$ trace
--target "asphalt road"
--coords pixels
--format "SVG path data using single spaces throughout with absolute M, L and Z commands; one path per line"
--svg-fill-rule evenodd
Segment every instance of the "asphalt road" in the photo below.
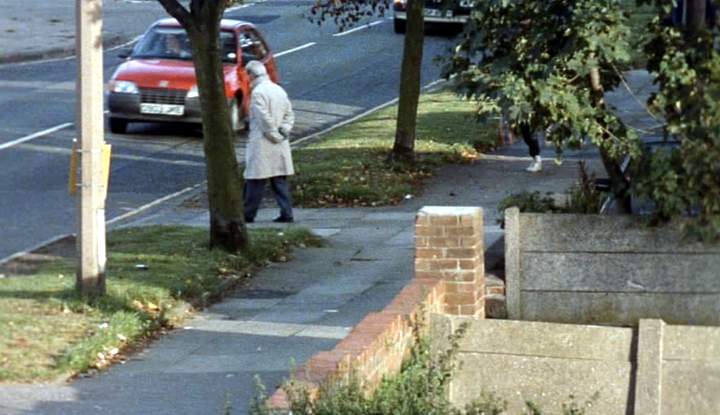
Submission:
M 74 58 L 51 61 L 0 65 L 0 165 L 4 171 L 0 178 L 0 260 L 55 237 L 76 232 L 76 200 L 66 193 L 70 150 L 75 134 L 75 80 L 77 68 Z M 302 16 L 310 3 L 270 2 L 252 4 L 229 11 L 228 16 L 256 23 L 276 53 L 282 83 L 294 103 L 297 122 L 295 135 L 302 137 L 362 113 L 397 97 L 403 40 L 403 36 L 394 34 L 391 20 L 380 18 L 370 19 L 371 26 L 340 34 L 332 24 L 317 28 Z M 184 191 L 202 182 L 205 176 L 201 131 L 182 125 L 140 123 L 131 125 L 128 134 L 113 135 L 106 131 L 106 141 L 114 145 L 106 219 L 112 221 L 158 199 Z M 447 35 L 426 36 L 422 83 L 427 84 L 438 78 L 439 69 L 432 59 L 453 44 Z M 107 51 L 105 57 L 105 80 L 121 62 L 116 51 Z M 140 9 L 152 7 L 148 2 L 138 2 L 138 7 L 143 18 L 151 22 L 162 9 L 148 13 Z M 126 29 L 140 35 L 137 19 Z M 238 157 L 243 156 L 243 137 L 238 137 Z

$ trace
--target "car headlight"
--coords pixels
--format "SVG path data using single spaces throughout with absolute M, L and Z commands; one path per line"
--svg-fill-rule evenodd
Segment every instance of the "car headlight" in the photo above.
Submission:
M 139 94 L 139 90 L 137 86 L 134 82 L 126 81 L 110 81 L 110 91 L 116 93 Z
M 196 98 L 199 96 L 198 89 L 197 85 L 194 85 L 187 93 L 186 98 Z

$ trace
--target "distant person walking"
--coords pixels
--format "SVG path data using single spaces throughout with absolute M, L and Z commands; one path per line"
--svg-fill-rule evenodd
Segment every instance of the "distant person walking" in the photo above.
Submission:
M 519 125 L 520 131 L 524 141 L 528 147 L 530 155 L 532 159 L 531 164 L 526 169 L 526 171 L 535 173 L 542 171 L 542 160 L 540 154 L 540 145 L 538 139 L 534 137 L 533 132 L 529 124 L 522 121 Z
M 261 202 L 266 182 L 269 181 L 276 201 L 280 209 L 280 215 L 273 221 L 284 223 L 293 222 L 292 200 L 287 176 L 295 174 L 289 141 L 290 132 L 294 123 L 294 116 L 291 104 L 286 92 L 278 85 L 272 82 L 269 78 L 264 64 L 259 61 L 251 61 L 245 67 L 250 78 L 252 91 L 251 95 L 249 119 L 249 133 L 246 151 L 244 199 L 244 208 L 245 222 L 253 223 Z

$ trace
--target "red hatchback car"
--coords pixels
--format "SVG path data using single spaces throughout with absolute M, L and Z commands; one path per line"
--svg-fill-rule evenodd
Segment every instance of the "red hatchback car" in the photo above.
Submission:
M 175 19 L 163 19 L 152 24 L 133 49 L 127 60 L 118 67 L 108 85 L 109 129 L 114 133 L 126 133 L 128 122 L 137 121 L 153 122 L 160 121 L 201 123 L 201 116 L 197 85 L 189 41 L 186 32 Z M 220 41 L 224 66 L 225 91 L 231 115 L 233 130 L 242 130 L 248 109 L 250 93 L 249 77 L 243 68 L 248 61 L 259 60 L 264 63 L 272 80 L 278 82 L 277 69 L 271 52 L 266 42 L 252 24 L 237 20 L 222 19 Z

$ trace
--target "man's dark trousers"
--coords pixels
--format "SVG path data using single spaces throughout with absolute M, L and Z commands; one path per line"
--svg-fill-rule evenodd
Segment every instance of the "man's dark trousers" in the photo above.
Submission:
M 277 176 L 266 179 L 246 179 L 244 187 L 244 211 L 245 219 L 254 220 L 261 203 L 265 187 L 266 181 L 270 181 L 271 187 L 276 201 L 280 209 L 280 217 L 284 219 L 293 219 L 292 202 L 288 181 L 286 176 Z

